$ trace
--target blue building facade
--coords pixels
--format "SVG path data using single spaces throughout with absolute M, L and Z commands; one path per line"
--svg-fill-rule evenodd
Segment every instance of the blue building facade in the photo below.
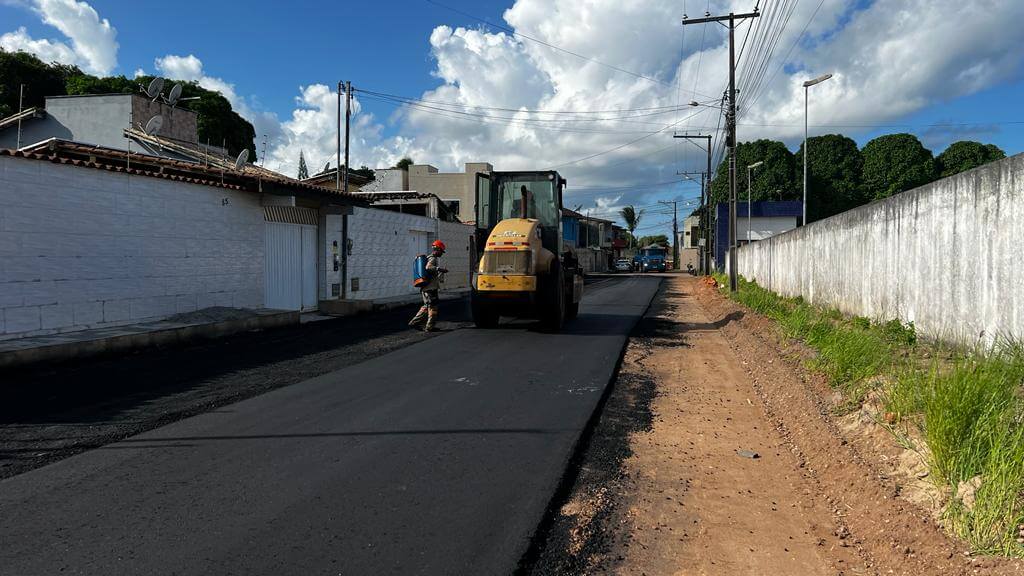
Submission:
M 750 203 L 750 217 L 755 219 L 776 218 L 795 218 L 794 227 L 801 225 L 802 215 L 802 201 L 759 201 Z M 716 204 L 714 234 L 714 255 L 716 269 L 725 270 L 725 259 L 728 247 L 728 233 L 729 211 L 728 203 L 722 203 Z M 746 225 L 742 221 L 748 217 L 748 204 L 744 202 L 737 202 L 737 208 L 738 230 L 746 230 Z M 746 243 L 745 238 L 738 238 L 738 244 Z

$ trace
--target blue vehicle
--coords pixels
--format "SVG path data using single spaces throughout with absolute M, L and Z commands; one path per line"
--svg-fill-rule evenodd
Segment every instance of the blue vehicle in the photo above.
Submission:
M 633 260 L 635 270 L 642 272 L 665 272 L 667 268 L 666 262 L 667 256 L 667 248 L 653 244 L 640 250 Z

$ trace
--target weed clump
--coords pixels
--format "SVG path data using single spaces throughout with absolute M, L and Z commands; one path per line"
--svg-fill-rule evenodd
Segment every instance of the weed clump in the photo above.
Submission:
M 913 324 L 894 319 L 878 321 L 859 316 L 847 317 L 837 310 L 814 306 L 799 298 L 785 298 L 741 278 L 736 292 L 728 296 L 778 323 L 787 337 L 802 340 L 819 353 L 810 366 L 828 376 L 833 385 L 844 392 L 848 404 L 858 405 L 871 390 L 881 392 L 887 419 L 916 427 L 928 447 L 930 475 L 950 497 L 944 514 L 951 530 L 979 552 L 1024 557 L 1021 528 L 1024 516 L 1024 345 L 1005 341 L 985 350 L 964 350 L 938 342 L 921 342 Z M 719 285 L 728 283 L 723 276 L 717 278 Z

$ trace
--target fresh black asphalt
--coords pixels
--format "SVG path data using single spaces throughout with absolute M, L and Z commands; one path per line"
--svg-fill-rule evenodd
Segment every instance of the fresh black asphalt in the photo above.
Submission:
M 0 574 L 508 574 L 516 568 L 566 468 L 572 450 L 610 380 L 628 334 L 655 294 L 657 278 L 630 277 L 590 286 L 580 317 L 561 334 L 545 334 L 519 322 L 493 330 L 460 330 L 121 441 L 0 482 Z

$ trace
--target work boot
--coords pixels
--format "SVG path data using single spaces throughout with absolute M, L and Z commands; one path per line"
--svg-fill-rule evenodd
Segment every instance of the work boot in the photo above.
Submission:
M 430 309 L 427 316 L 426 324 L 424 328 L 424 332 L 433 332 L 437 330 L 435 326 L 436 322 L 437 313 L 435 309 Z
M 408 325 L 412 328 L 416 328 L 425 320 L 428 315 L 428 311 L 426 307 L 421 307 L 415 316 L 409 321 Z

